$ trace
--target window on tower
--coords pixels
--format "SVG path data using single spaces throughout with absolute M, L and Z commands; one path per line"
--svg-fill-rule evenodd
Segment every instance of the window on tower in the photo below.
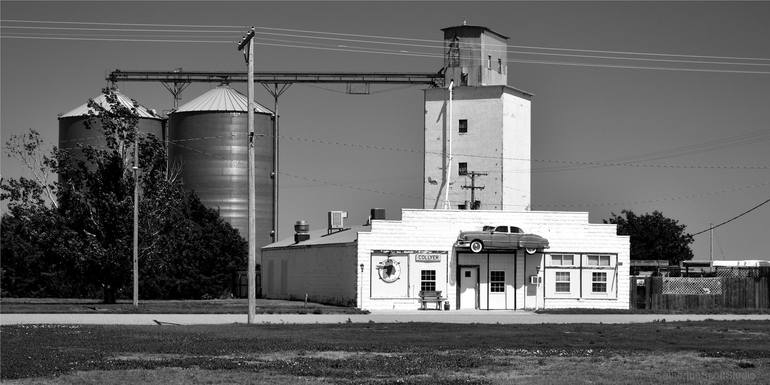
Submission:
M 492 66 L 492 59 L 491 55 L 488 55 L 487 68 L 489 70 L 491 70 Z
M 459 121 L 458 128 L 458 132 L 461 134 L 467 133 L 468 127 L 468 123 L 467 119 L 460 119 Z
M 502 68 L 502 61 L 499 57 L 497 61 L 498 63 L 498 73 L 501 73 L 501 75 L 503 71 Z

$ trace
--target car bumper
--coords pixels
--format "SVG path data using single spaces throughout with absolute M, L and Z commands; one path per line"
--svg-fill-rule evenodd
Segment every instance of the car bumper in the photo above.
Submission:
M 459 240 L 457 240 L 454 246 L 460 248 L 466 248 L 470 247 L 471 241 Z

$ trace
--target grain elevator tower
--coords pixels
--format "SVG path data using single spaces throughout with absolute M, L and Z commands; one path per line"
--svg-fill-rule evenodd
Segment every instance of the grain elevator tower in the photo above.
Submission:
M 525 211 L 530 209 L 531 135 L 531 94 L 507 85 L 507 38 L 483 26 L 463 25 L 444 29 L 444 58 L 445 88 L 425 89 L 424 209 L 443 209 L 448 187 L 449 207 L 453 209 L 471 209 Z M 451 106 L 448 85 L 453 82 Z

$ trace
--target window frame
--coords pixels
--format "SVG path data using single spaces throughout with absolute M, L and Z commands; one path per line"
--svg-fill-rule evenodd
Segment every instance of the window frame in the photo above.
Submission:
M 466 176 L 468 173 L 468 162 L 458 162 L 458 175 L 461 176 Z
M 468 119 L 459 119 L 458 122 L 458 133 L 461 134 L 467 134 L 468 130 Z
M 436 269 L 425 269 L 420 271 L 420 287 L 421 291 L 436 291 L 436 287 L 437 282 L 436 277 Z M 432 285 L 433 289 L 426 289 L 426 285 Z M 431 278 L 432 275 L 432 280 Z
M 489 280 L 489 293 L 506 293 L 505 276 L 505 270 L 491 270 Z M 497 278 L 492 276 L 497 275 Z
M 487 65 L 487 69 L 490 70 L 492 69 L 492 56 L 490 55 L 488 55 Z
M 566 254 L 550 254 L 551 259 L 550 257 L 549 265 L 552 266 L 567 266 L 572 267 L 576 266 L 575 261 L 575 254 L 568 254 L 564 253 Z M 569 265 L 564 263 L 565 257 L 570 257 L 571 261 Z M 559 257 L 559 263 L 555 263 L 554 261 L 555 257 Z
M 605 271 L 591 271 L 591 294 L 608 294 L 608 273 Z M 604 289 L 602 290 L 596 290 L 596 285 L 603 285 Z M 597 276 L 604 278 L 601 280 L 597 280 Z
M 586 254 L 586 266 L 589 266 L 601 268 L 608 268 L 613 266 L 612 261 L 612 256 L 604 254 Z M 591 263 L 594 258 L 596 263 Z M 603 263 L 604 260 L 607 263 Z
M 571 294 L 571 272 L 567 271 L 556 271 L 554 277 L 554 284 L 555 282 L 554 291 L 555 294 Z M 565 282 L 567 286 L 567 290 L 560 290 L 560 284 L 564 286 Z M 565 274 L 567 280 L 563 279 Z M 562 279 L 560 279 L 560 274 L 561 276 Z

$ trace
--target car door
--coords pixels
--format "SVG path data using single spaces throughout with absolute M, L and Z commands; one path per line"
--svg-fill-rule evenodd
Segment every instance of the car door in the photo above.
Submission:
M 512 248 L 517 248 L 519 245 L 519 241 L 523 232 L 521 229 L 515 226 L 509 226 L 509 237 L 508 241 Z
M 506 247 L 509 241 L 508 226 L 497 226 L 492 234 L 490 242 L 491 246 L 490 247 L 500 248 L 501 247 Z

